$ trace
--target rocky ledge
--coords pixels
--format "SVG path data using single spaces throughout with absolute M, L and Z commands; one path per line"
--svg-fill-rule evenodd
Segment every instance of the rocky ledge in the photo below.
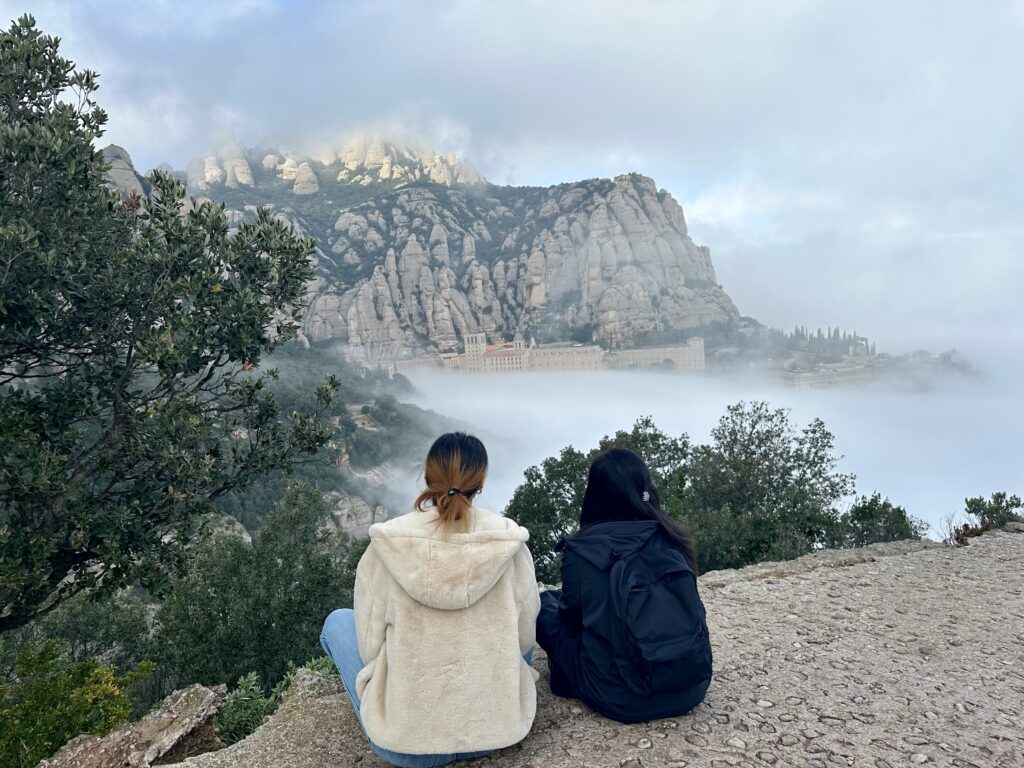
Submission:
M 599 716 L 578 701 L 553 698 L 547 687 L 547 661 L 540 652 L 534 662 L 540 673 L 538 713 L 533 732 L 521 743 L 466 765 L 525 768 L 611 767 L 615 768 L 764 766 L 797 767 L 938 765 L 959 767 L 1024 766 L 1024 535 L 996 531 L 955 550 L 929 543 L 901 542 L 842 552 L 824 552 L 785 563 L 767 563 L 736 571 L 709 573 L 700 578 L 715 650 L 716 673 L 706 701 L 689 715 L 627 727 Z M 384 766 L 366 746 L 339 681 L 304 672 L 298 676 L 277 713 L 249 738 L 230 747 L 178 763 L 179 768 L 325 768 L 329 766 Z

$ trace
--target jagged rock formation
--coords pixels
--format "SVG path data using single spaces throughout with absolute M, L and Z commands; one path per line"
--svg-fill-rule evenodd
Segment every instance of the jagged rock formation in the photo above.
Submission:
M 143 768 L 170 763 L 212 750 L 218 750 L 224 746 L 215 733 L 213 721 L 224 701 L 226 689 L 224 685 L 211 689 L 198 684 L 169 695 L 158 709 L 137 722 L 121 727 L 102 737 L 92 736 L 80 736 L 69 742 L 53 757 L 40 763 L 38 768 Z
M 464 184 L 471 185 L 485 183 L 483 176 L 467 161 L 463 160 L 453 153 L 442 156 L 428 148 L 417 148 L 390 141 L 380 136 L 366 135 L 357 135 L 350 138 L 337 154 L 329 150 L 320 154 L 320 161 L 329 166 L 337 159 L 342 165 L 336 180 L 365 185 L 389 180 L 428 181 L 443 185 Z
M 713 324 L 737 321 L 740 314 L 717 281 L 709 250 L 691 241 L 681 206 L 649 178 L 634 174 L 541 188 L 500 187 L 488 184 L 471 165 L 457 158 L 368 136 L 356 136 L 337 151 L 324 150 L 312 158 L 274 147 L 245 150 L 233 145 L 189 163 L 187 176 L 190 192 L 225 202 L 234 222 L 253 216 L 257 205 L 271 205 L 284 218 L 317 240 L 317 279 L 311 284 L 303 334 L 310 341 L 337 339 L 371 354 L 390 354 L 419 349 L 456 350 L 466 333 L 485 332 L 493 340 L 520 332 L 554 340 L 594 338 L 624 344 L 678 337 Z
M 980 768 L 1024 765 L 1024 548 L 1024 534 L 990 533 L 959 549 L 909 542 L 873 546 L 851 552 L 821 553 L 789 563 L 769 563 L 734 572 L 713 572 L 700 578 L 715 652 L 716 675 L 705 703 L 686 716 L 626 727 L 597 715 L 579 702 L 552 697 L 547 687 L 547 660 L 539 653 L 534 664 L 541 672 L 537 719 L 530 735 L 521 743 L 466 765 L 560 768 L 684 768 L 742 766 L 870 766 L 880 768 L 920 764 Z M 384 766 L 367 747 L 339 682 L 304 672 L 298 676 L 278 712 L 250 737 L 224 750 L 204 754 L 179 764 L 183 768 L 316 768 L 347 765 Z
M 599 338 L 628 342 L 646 334 L 695 328 L 736 318 L 737 310 L 718 284 L 708 249 L 696 246 L 688 236 L 682 208 L 647 177 L 631 175 L 540 189 L 486 188 L 482 191 L 420 186 L 405 188 L 342 212 L 335 223 L 329 251 L 319 265 L 325 281 L 314 297 L 306 321 L 306 335 L 313 340 L 339 337 L 352 344 L 414 346 L 422 336 L 442 351 L 456 349 L 464 334 L 483 331 L 493 337 L 560 323 L 567 333 L 589 326 Z
M 189 162 L 186 171 L 189 189 L 195 193 L 203 192 L 220 183 L 229 188 L 236 188 L 240 186 L 253 187 L 255 183 L 252 169 L 249 163 L 246 150 L 236 144 L 226 144 L 213 155 L 202 158 L 195 158 Z

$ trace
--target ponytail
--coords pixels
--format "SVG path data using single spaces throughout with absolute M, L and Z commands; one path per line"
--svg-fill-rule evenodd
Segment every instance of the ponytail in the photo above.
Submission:
M 442 434 L 430 448 L 424 467 L 424 478 L 426 487 L 416 500 L 415 508 L 423 512 L 428 504 L 437 510 L 440 525 L 448 532 L 458 523 L 464 528 L 473 499 L 481 490 L 487 473 L 488 461 L 486 450 L 479 439 L 462 432 Z

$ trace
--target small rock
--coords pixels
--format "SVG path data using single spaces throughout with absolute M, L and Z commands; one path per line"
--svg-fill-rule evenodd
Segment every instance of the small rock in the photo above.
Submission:
M 911 762 L 918 764 L 922 764 L 928 761 L 929 758 L 926 754 L 918 752 L 919 753 L 913 753 L 910 758 Z
M 733 737 L 728 739 L 726 744 L 737 749 L 745 749 L 747 745 L 743 740 L 737 737 Z
M 647 738 L 640 738 L 636 743 L 637 748 L 642 749 L 649 749 L 653 746 L 653 742 Z
M 765 699 L 761 699 L 756 702 L 758 707 L 765 708 L 770 708 L 775 706 L 774 702 Z

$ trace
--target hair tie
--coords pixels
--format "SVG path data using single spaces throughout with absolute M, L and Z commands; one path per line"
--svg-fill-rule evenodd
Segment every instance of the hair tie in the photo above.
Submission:
M 453 487 L 448 489 L 447 495 L 449 496 L 453 496 L 457 494 L 461 494 L 462 492 L 459 488 Z
M 650 500 L 650 494 L 649 492 L 645 490 L 642 495 L 642 498 L 644 502 L 649 502 Z

